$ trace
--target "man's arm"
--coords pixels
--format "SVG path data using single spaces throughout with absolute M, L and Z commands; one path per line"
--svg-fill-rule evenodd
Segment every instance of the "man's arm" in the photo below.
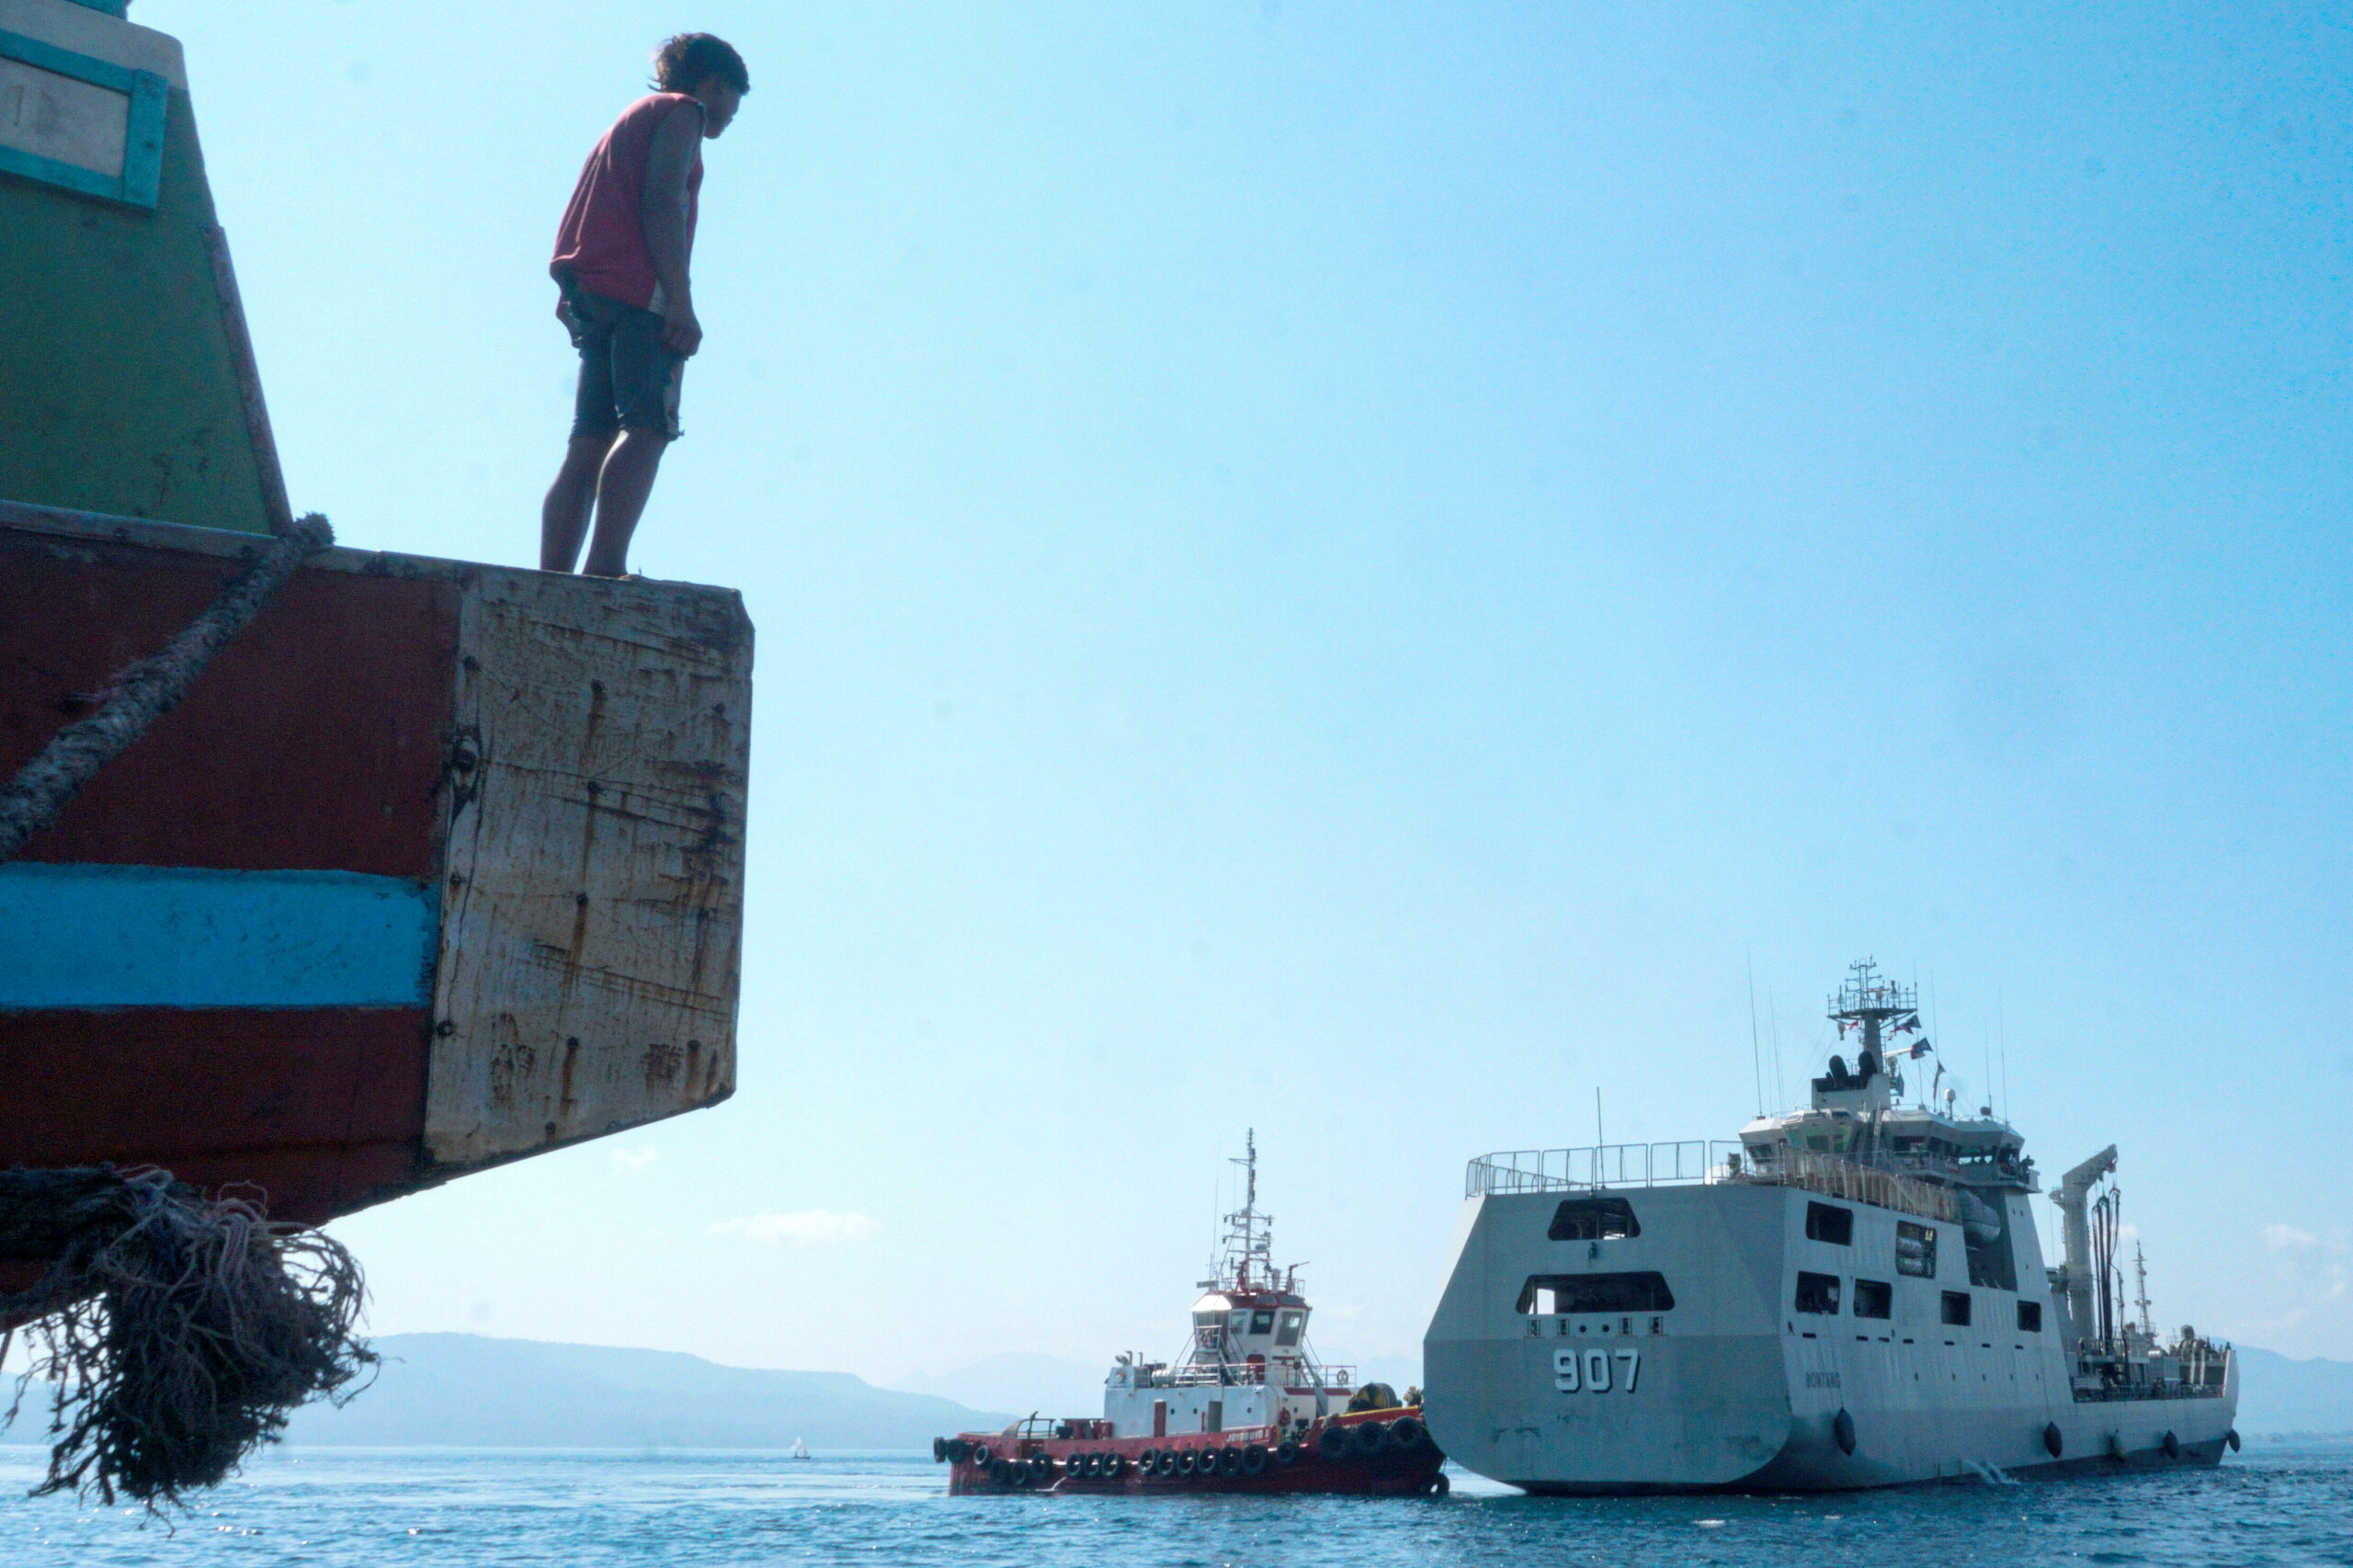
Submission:
M 641 210 L 642 227 L 665 303 L 664 342 L 681 355 L 691 356 L 698 350 L 702 333 L 692 305 L 688 274 L 688 180 L 705 125 L 704 106 L 691 101 L 676 106 L 657 129 L 649 152 Z

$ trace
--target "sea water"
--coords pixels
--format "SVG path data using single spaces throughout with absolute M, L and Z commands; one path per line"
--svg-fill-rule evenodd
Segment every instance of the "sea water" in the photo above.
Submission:
M 8 1568 L 102 1568 L 135 1564 L 1016 1564 L 1029 1568 L 1137 1563 L 1178 1568 L 1381 1568 L 1438 1564 L 1739 1564 L 1741 1568 L 1858 1563 L 1924 1568 L 2057 1563 L 2249 1564 L 2353 1563 L 2353 1445 L 2251 1446 L 2218 1469 L 2193 1468 L 2007 1486 L 1974 1483 L 1844 1494 L 1592 1500 L 1529 1498 L 1459 1473 L 1446 1499 L 946 1496 L 944 1470 L 919 1454 L 826 1454 L 798 1461 L 775 1452 L 274 1449 L 170 1519 L 24 1495 L 40 1475 L 40 1449 L 0 1448 L 0 1563 Z

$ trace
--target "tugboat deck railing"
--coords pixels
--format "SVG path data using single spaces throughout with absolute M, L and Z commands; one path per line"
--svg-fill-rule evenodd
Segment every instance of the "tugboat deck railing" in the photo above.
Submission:
M 1949 1188 L 1838 1155 L 1784 1149 L 1774 1158 L 1758 1162 L 1736 1141 L 1687 1141 L 1671 1142 L 1493 1153 L 1470 1161 L 1466 1175 L 1466 1196 L 1732 1183 L 1794 1187 L 1833 1197 L 1949 1222 L 1958 1220 L 1957 1206 Z

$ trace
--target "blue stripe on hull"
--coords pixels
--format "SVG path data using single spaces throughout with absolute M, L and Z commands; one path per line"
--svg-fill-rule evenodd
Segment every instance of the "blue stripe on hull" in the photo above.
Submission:
M 153 1006 L 264 1008 L 421 1005 L 428 1002 L 438 937 L 438 900 L 433 885 L 402 878 L 336 871 L 234 871 L 178 868 L 0 863 L 0 1010 Z

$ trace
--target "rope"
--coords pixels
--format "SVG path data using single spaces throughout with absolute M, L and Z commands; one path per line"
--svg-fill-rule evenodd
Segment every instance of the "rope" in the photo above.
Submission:
M 73 1491 L 113 1504 L 118 1491 L 154 1510 L 184 1503 L 183 1491 L 219 1484 L 257 1446 L 277 1439 L 295 1408 L 323 1395 L 340 1405 L 359 1392 L 353 1381 L 379 1359 L 353 1333 L 365 1296 L 357 1262 L 342 1244 L 316 1231 L 269 1222 L 255 1202 L 204 1195 L 154 1168 L 125 1174 L 102 1167 L 0 1172 L 0 1256 L 51 1259 L 39 1279 L 23 1292 L 0 1292 L 0 1323 L 35 1322 L 26 1331 L 34 1355 L 0 1424 L 12 1424 L 36 1375 L 49 1383 L 51 1465 L 34 1496 Z
M 128 665 L 119 673 L 99 710 L 66 727 L 0 791 L 0 862 L 14 858 L 34 836 L 46 829 L 99 769 L 134 744 L 156 720 L 177 706 L 214 657 L 243 631 L 291 573 L 312 555 L 333 543 L 333 531 L 324 516 L 310 513 L 263 550 L 251 567 L 160 653 Z

